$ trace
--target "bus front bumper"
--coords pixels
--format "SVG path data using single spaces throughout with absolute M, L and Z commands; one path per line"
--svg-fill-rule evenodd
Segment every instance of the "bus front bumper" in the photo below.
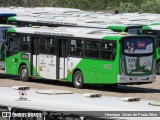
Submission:
M 152 74 L 154 75 L 139 76 L 134 76 L 122 75 L 118 75 L 118 83 L 121 84 L 127 84 L 142 83 L 148 83 L 156 81 L 156 74 Z

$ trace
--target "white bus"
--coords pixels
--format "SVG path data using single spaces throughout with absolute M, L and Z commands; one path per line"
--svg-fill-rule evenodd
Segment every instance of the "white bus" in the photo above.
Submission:
M 0 87 L 0 115 L 1 119 L 6 120 L 113 120 L 111 119 L 120 120 L 147 120 L 159 120 L 160 114 L 159 116 L 160 106 L 159 102 L 148 100 L 142 100 L 136 97 L 124 97 L 122 98 L 106 96 L 102 96 L 101 94 L 93 93 L 83 93 L 85 94 L 74 93 L 70 91 L 62 90 L 48 89 L 50 90 L 38 89 L 31 89 L 25 86 L 15 86 L 11 87 Z M 148 116 L 145 114 L 150 114 Z

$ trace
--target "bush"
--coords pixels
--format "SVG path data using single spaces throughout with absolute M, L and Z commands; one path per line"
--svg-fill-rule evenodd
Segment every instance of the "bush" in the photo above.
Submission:
M 115 8 L 118 10 L 124 12 L 138 12 L 138 10 L 139 8 L 132 3 L 125 3 L 121 2 L 119 6 L 120 7 Z
M 116 9 L 122 12 L 143 12 L 156 13 L 160 13 L 160 9 L 159 8 L 160 4 L 160 0 L 14 0 L 14 3 L 13 0 L 0 0 L 1 1 L 0 4 L 1 7 L 18 6 L 31 7 L 35 7 L 39 6 L 44 7 L 42 6 L 59 7 L 63 7 L 76 8 L 84 10 L 112 10 L 112 11 Z
M 141 5 L 141 11 L 139 12 L 152 13 L 160 13 L 160 8 L 159 10 L 160 2 L 159 0 L 150 0 L 152 1 L 147 1 L 142 4 Z

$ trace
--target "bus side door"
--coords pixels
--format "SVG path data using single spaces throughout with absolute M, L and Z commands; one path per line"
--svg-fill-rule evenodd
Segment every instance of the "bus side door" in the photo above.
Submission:
M 37 69 L 40 69 L 38 70 L 39 72 L 39 77 L 45 78 L 48 79 L 56 80 L 57 78 L 57 72 L 56 68 L 57 64 L 56 47 L 56 41 L 55 37 L 51 36 L 43 36 L 41 39 L 39 45 L 40 43 L 40 46 L 39 53 L 37 57 L 38 57 L 37 60 L 38 65 Z
M 61 79 L 66 79 L 67 75 L 67 60 L 68 46 L 68 39 L 66 38 L 67 39 L 63 38 L 57 38 L 58 46 L 58 58 L 59 56 L 58 60 L 59 66 L 58 65 L 57 69 L 59 73 L 59 74 L 58 78 Z
M 15 34 L 12 34 L 8 36 L 7 47 L 8 45 L 6 52 L 7 52 L 6 57 L 6 72 L 9 74 L 18 75 L 18 71 L 17 66 L 18 62 L 19 54 L 18 55 L 20 45 L 19 42 L 20 36 L 19 36 Z
M 38 61 L 38 57 L 37 59 L 38 55 L 38 52 L 39 48 L 38 43 L 39 43 L 41 38 L 36 36 L 32 36 L 31 39 L 31 75 L 34 76 L 38 77 L 38 71 L 39 73 L 38 69 L 38 65 L 37 67 L 38 63 L 37 64 Z

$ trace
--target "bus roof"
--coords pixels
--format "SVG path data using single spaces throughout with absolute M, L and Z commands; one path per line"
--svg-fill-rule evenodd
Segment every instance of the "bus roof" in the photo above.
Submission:
M 160 106 L 153 106 L 148 104 L 150 103 L 154 103 L 154 101 L 144 100 L 137 101 L 131 102 L 123 102 L 121 98 L 115 97 L 105 96 L 97 97 L 91 98 L 93 97 L 84 97 L 84 95 L 76 93 L 68 92 L 65 91 L 63 94 L 63 91 L 57 92 L 60 90 L 50 89 L 52 90 L 45 90 L 35 89 L 25 90 L 26 100 L 27 101 L 19 100 L 21 90 L 17 90 L 13 89 L 10 87 L 0 87 L 0 106 L 5 106 L 13 108 L 17 108 L 33 110 L 46 111 L 68 111 L 78 113 L 78 111 L 107 111 L 146 111 L 144 112 L 151 111 L 160 111 Z M 85 114 L 89 114 L 86 112 L 82 113 Z M 96 114 L 90 113 L 90 114 L 94 115 Z M 48 94 L 49 93 L 54 93 L 52 94 Z M 40 90 L 42 94 L 40 94 Z M 149 119 L 151 119 L 150 116 Z M 44 92 L 41 91 L 46 91 Z
M 160 25 L 151 25 L 147 26 L 145 26 L 141 29 L 144 30 L 160 30 Z
M 134 23 L 130 24 L 129 23 L 127 24 L 118 24 L 118 22 L 114 21 L 108 21 L 108 23 L 106 22 L 101 21 L 97 19 L 83 20 L 79 20 L 81 19 L 73 20 L 77 18 L 72 18 L 69 20 L 68 18 L 68 20 L 60 18 L 50 19 L 42 18 L 27 16 L 16 16 L 14 17 L 9 17 L 8 21 L 9 20 L 12 20 L 23 21 L 27 23 L 28 22 L 42 23 L 47 24 L 53 25 L 55 24 L 71 26 L 87 27 L 95 28 L 110 29 L 124 29 L 128 27 L 141 27 L 144 25 L 132 24 Z
M 121 38 L 123 36 L 132 36 L 129 34 L 122 34 L 108 30 L 93 28 L 71 27 L 42 27 L 37 28 L 31 27 L 18 27 L 16 28 L 12 28 L 7 31 L 9 32 L 26 33 L 32 34 L 36 34 L 51 35 L 61 36 L 76 37 L 93 38 L 102 39 L 102 38 L 110 36 L 115 38 L 116 37 Z
M 13 25 L 1 24 L 0 23 L 0 27 L 16 27 Z
M 12 16 L 16 16 L 16 13 L 7 11 L 6 12 L 4 11 L 0 11 L 0 16 L 4 16 L 8 17 Z

